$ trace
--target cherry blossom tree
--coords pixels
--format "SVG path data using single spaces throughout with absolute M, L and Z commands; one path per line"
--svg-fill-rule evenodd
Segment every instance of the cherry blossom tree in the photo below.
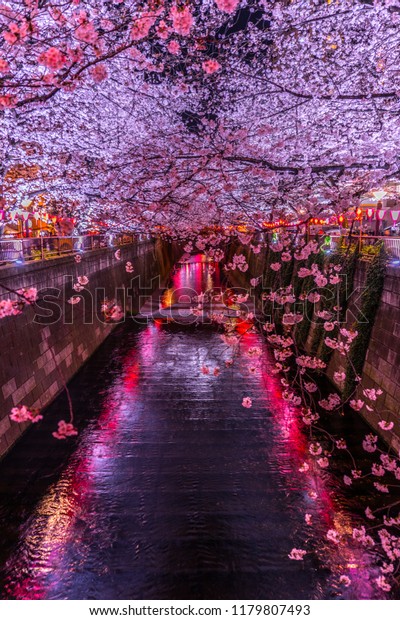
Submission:
M 197 249 L 225 265 L 227 272 L 248 272 L 248 252 L 258 253 L 269 245 L 273 256 L 268 269 L 274 284 L 263 300 L 280 308 L 262 327 L 276 359 L 275 369 L 282 382 L 282 397 L 298 411 L 309 436 L 308 457 L 300 471 L 327 469 L 333 452 L 348 452 L 345 438 L 335 436 L 321 424 L 324 413 L 341 415 L 347 408 L 366 413 L 372 411 L 379 392 L 360 387 L 357 372 L 355 388 L 347 399 L 335 392 L 320 395 L 315 373 L 327 367 L 322 357 L 299 350 L 296 335 L 304 318 L 295 305 L 301 302 L 317 308 L 326 287 L 340 287 L 340 263 L 323 262 L 317 242 L 282 235 L 277 243 L 256 234 L 281 218 L 297 227 L 317 216 L 326 217 L 355 209 L 363 193 L 399 177 L 400 0 L 207 0 L 203 2 L 148 0 L 140 3 L 132 0 L 5 0 L 0 6 L 0 124 L 2 207 L 7 210 L 39 195 L 73 211 L 81 231 L 100 218 L 112 230 L 135 229 L 185 240 L 185 253 Z M 400 478 L 400 456 L 382 448 L 372 432 L 363 439 L 362 448 L 372 458 L 368 472 L 353 462 L 342 483 L 355 488 L 360 477 L 369 479 L 376 492 L 390 499 L 378 510 L 365 506 L 365 522 L 356 523 L 349 534 L 327 529 L 326 540 L 337 546 L 345 534 L 366 548 L 379 544 L 385 558 L 375 585 L 388 592 L 398 572 L 400 549 L 398 502 L 388 497 Z M 358 334 L 342 326 L 335 313 L 322 308 L 314 311 L 321 323 L 324 345 L 350 362 L 349 351 Z M 231 320 L 220 314 L 213 316 L 234 359 L 240 339 Z M 21 291 L 0 306 L 0 317 L 19 312 L 35 299 L 33 290 Z M 13 419 L 39 422 L 40 414 L 22 405 L 12 412 Z M 283 276 L 286 264 L 295 265 L 296 278 L 307 282 L 297 290 Z M 76 433 L 72 420 L 61 424 L 54 436 L 60 440 Z M 296 546 L 286 552 L 291 560 L 302 561 L 309 551 Z M 110 320 L 121 315 L 110 301 L 104 310 Z M 247 249 L 228 254 L 232 237 Z M 203 365 L 199 372 L 217 376 L 220 368 Z M 238 406 L 251 410 L 251 395 L 246 395 Z M 192 310 L 195 317 L 203 316 L 202 299 Z M 392 433 L 391 422 L 381 419 L 380 429 Z M 240 227 L 250 233 L 246 238 L 235 236 Z M 342 575 L 343 588 L 350 586 L 350 576 Z M 307 512 L 304 522 L 312 526 L 312 516 Z M 242 315 L 251 324 L 254 317 Z
M 150 230 L 155 224 L 184 232 L 211 222 L 223 224 L 247 222 L 258 228 L 263 220 L 283 216 L 302 221 L 315 215 L 342 212 L 355 205 L 363 192 L 398 174 L 398 54 L 400 7 L 397 0 L 383 1 L 234 2 L 163 3 L 155 1 L 142 6 L 135 2 L 74 2 L 22 0 L 3 4 L 0 13 L 1 105 L 3 109 L 3 179 L 14 165 L 37 166 L 36 178 L 4 187 L 6 205 L 41 191 L 57 199 L 71 199 L 80 222 L 98 216 L 117 226 L 131 221 Z

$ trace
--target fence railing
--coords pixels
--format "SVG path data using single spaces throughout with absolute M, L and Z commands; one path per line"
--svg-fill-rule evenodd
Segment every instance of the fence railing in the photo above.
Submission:
M 358 243 L 361 249 L 366 246 L 372 246 L 383 242 L 385 248 L 389 256 L 400 259 L 400 238 L 394 237 L 378 236 L 360 235 L 354 234 L 350 236 L 346 236 L 332 235 L 331 237 L 333 246 L 336 247 L 342 238 L 345 243 Z
M 30 238 L 8 239 L 0 239 L 0 265 L 53 259 L 65 255 L 91 251 L 106 248 L 113 247 L 117 248 L 124 245 L 134 243 L 139 244 L 147 242 L 152 238 L 148 235 L 125 233 L 120 233 L 113 235 L 93 235 L 65 237 L 46 237 Z

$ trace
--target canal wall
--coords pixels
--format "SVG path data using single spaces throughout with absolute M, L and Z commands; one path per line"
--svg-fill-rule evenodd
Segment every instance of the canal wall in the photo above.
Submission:
M 375 316 L 371 318 L 362 316 L 364 290 L 368 292 L 370 263 L 365 260 L 357 259 L 352 279 L 348 284 L 348 300 L 344 319 L 342 326 L 348 329 L 355 329 L 361 334 L 369 322 L 373 323 L 371 334 L 361 362 L 361 382 L 349 385 L 335 380 L 334 376 L 335 372 L 348 372 L 346 358 L 337 351 L 328 352 L 326 375 L 339 394 L 345 395 L 349 388 L 356 389 L 355 397 L 365 401 L 362 391 L 367 388 L 381 389 L 382 393 L 374 404 L 374 412 L 368 412 L 365 407 L 360 413 L 374 431 L 398 452 L 400 448 L 400 268 L 392 266 L 386 266 Z M 244 274 L 236 270 L 227 274 L 232 285 L 249 289 L 250 279 L 261 276 L 265 277 L 268 268 L 265 252 L 255 255 L 246 248 L 238 245 L 230 251 L 229 261 L 234 251 L 245 254 L 248 260 L 249 268 Z M 306 353 L 323 355 L 323 339 L 317 337 L 318 321 L 311 316 L 310 327 L 304 340 L 299 339 L 298 344 Z M 383 431 L 378 424 L 382 419 L 395 424 L 392 432 Z M 258 294 L 257 305 L 261 309 L 263 304 Z M 316 341 L 320 343 L 317 350 L 315 346 Z
M 8 451 L 29 425 L 10 422 L 9 415 L 13 407 L 22 405 L 43 410 L 63 389 L 65 385 L 117 325 L 113 322 L 108 322 L 101 310 L 102 301 L 116 299 L 121 307 L 128 313 L 136 314 L 144 301 L 168 274 L 179 253 L 179 249 L 158 240 L 121 246 L 119 259 L 115 257 L 116 248 L 107 248 L 84 253 L 78 264 L 73 256 L 0 268 L 0 300 L 14 298 L 4 287 L 15 290 L 31 287 L 38 288 L 39 303 L 34 306 L 26 306 L 21 314 L 0 319 L 1 362 L 0 367 L 0 458 Z M 86 276 L 89 282 L 79 294 L 72 288 L 79 276 Z M 77 295 L 81 300 L 73 305 L 67 301 Z M 132 262 L 133 273 L 126 271 L 126 261 Z

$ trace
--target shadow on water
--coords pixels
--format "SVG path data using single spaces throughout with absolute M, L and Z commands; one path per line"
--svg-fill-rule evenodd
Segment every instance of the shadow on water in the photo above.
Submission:
M 30 429 L 0 465 L 0 590 L 2 599 L 284 599 L 382 598 L 370 582 L 377 573 L 378 557 L 348 542 L 335 546 L 323 541 L 330 526 L 347 533 L 353 518 L 360 515 L 360 499 L 337 482 L 342 475 L 342 462 L 333 462 L 330 471 L 311 476 L 298 471 L 306 455 L 306 442 L 295 411 L 282 400 L 279 379 L 271 373 L 273 361 L 259 333 L 244 334 L 241 346 L 242 365 L 224 366 L 230 355 L 216 328 L 187 326 L 158 320 L 141 326 L 132 321 L 117 327 L 69 385 L 80 437 L 61 443 L 50 435 L 67 411 L 66 395 L 61 395 L 47 408 L 44 422 Z M 200 291 L 211 284 L 219 285 L 219 275 L 202 262 L 175 269 L 171 285 Z M 355 415 L 343 419 L 341 431 L 358 445 L 368 429 Z M 248 349 L 255 346 L 264 347 L 263 361 L 255 374 L 247 372 Z M 287 558 L 293 546 L 311 549 L 302 563 Z M 338 582 L 341 574 L 351 574 L 352 584 L 347 590 Z M 201 374 L 200 367 L 220 368 L 219 376 Z M 249 410 L 241 406 L 243 396 L 251 396 L 254 406 Z M 304 524 L 305 512 L 313 515 L 313 529 Z

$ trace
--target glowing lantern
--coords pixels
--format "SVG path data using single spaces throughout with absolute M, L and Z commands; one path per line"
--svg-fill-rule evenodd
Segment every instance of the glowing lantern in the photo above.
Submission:
M 376 211 L 377 215 L 377 219 L 379 220 L 382 220 L 384 216 L 385 212 L 385 210 L 384 209 L 380 209 Z
M 366 212 L 369 219 L 371 219 L 374 213 L 374 209 L 369 208 Z
M 395 223 L 396 223 L 399 217 L 400 213 L 400 211 L 398 210 L 394 210 L 392 211 L 391 212 L 392 221 Z

